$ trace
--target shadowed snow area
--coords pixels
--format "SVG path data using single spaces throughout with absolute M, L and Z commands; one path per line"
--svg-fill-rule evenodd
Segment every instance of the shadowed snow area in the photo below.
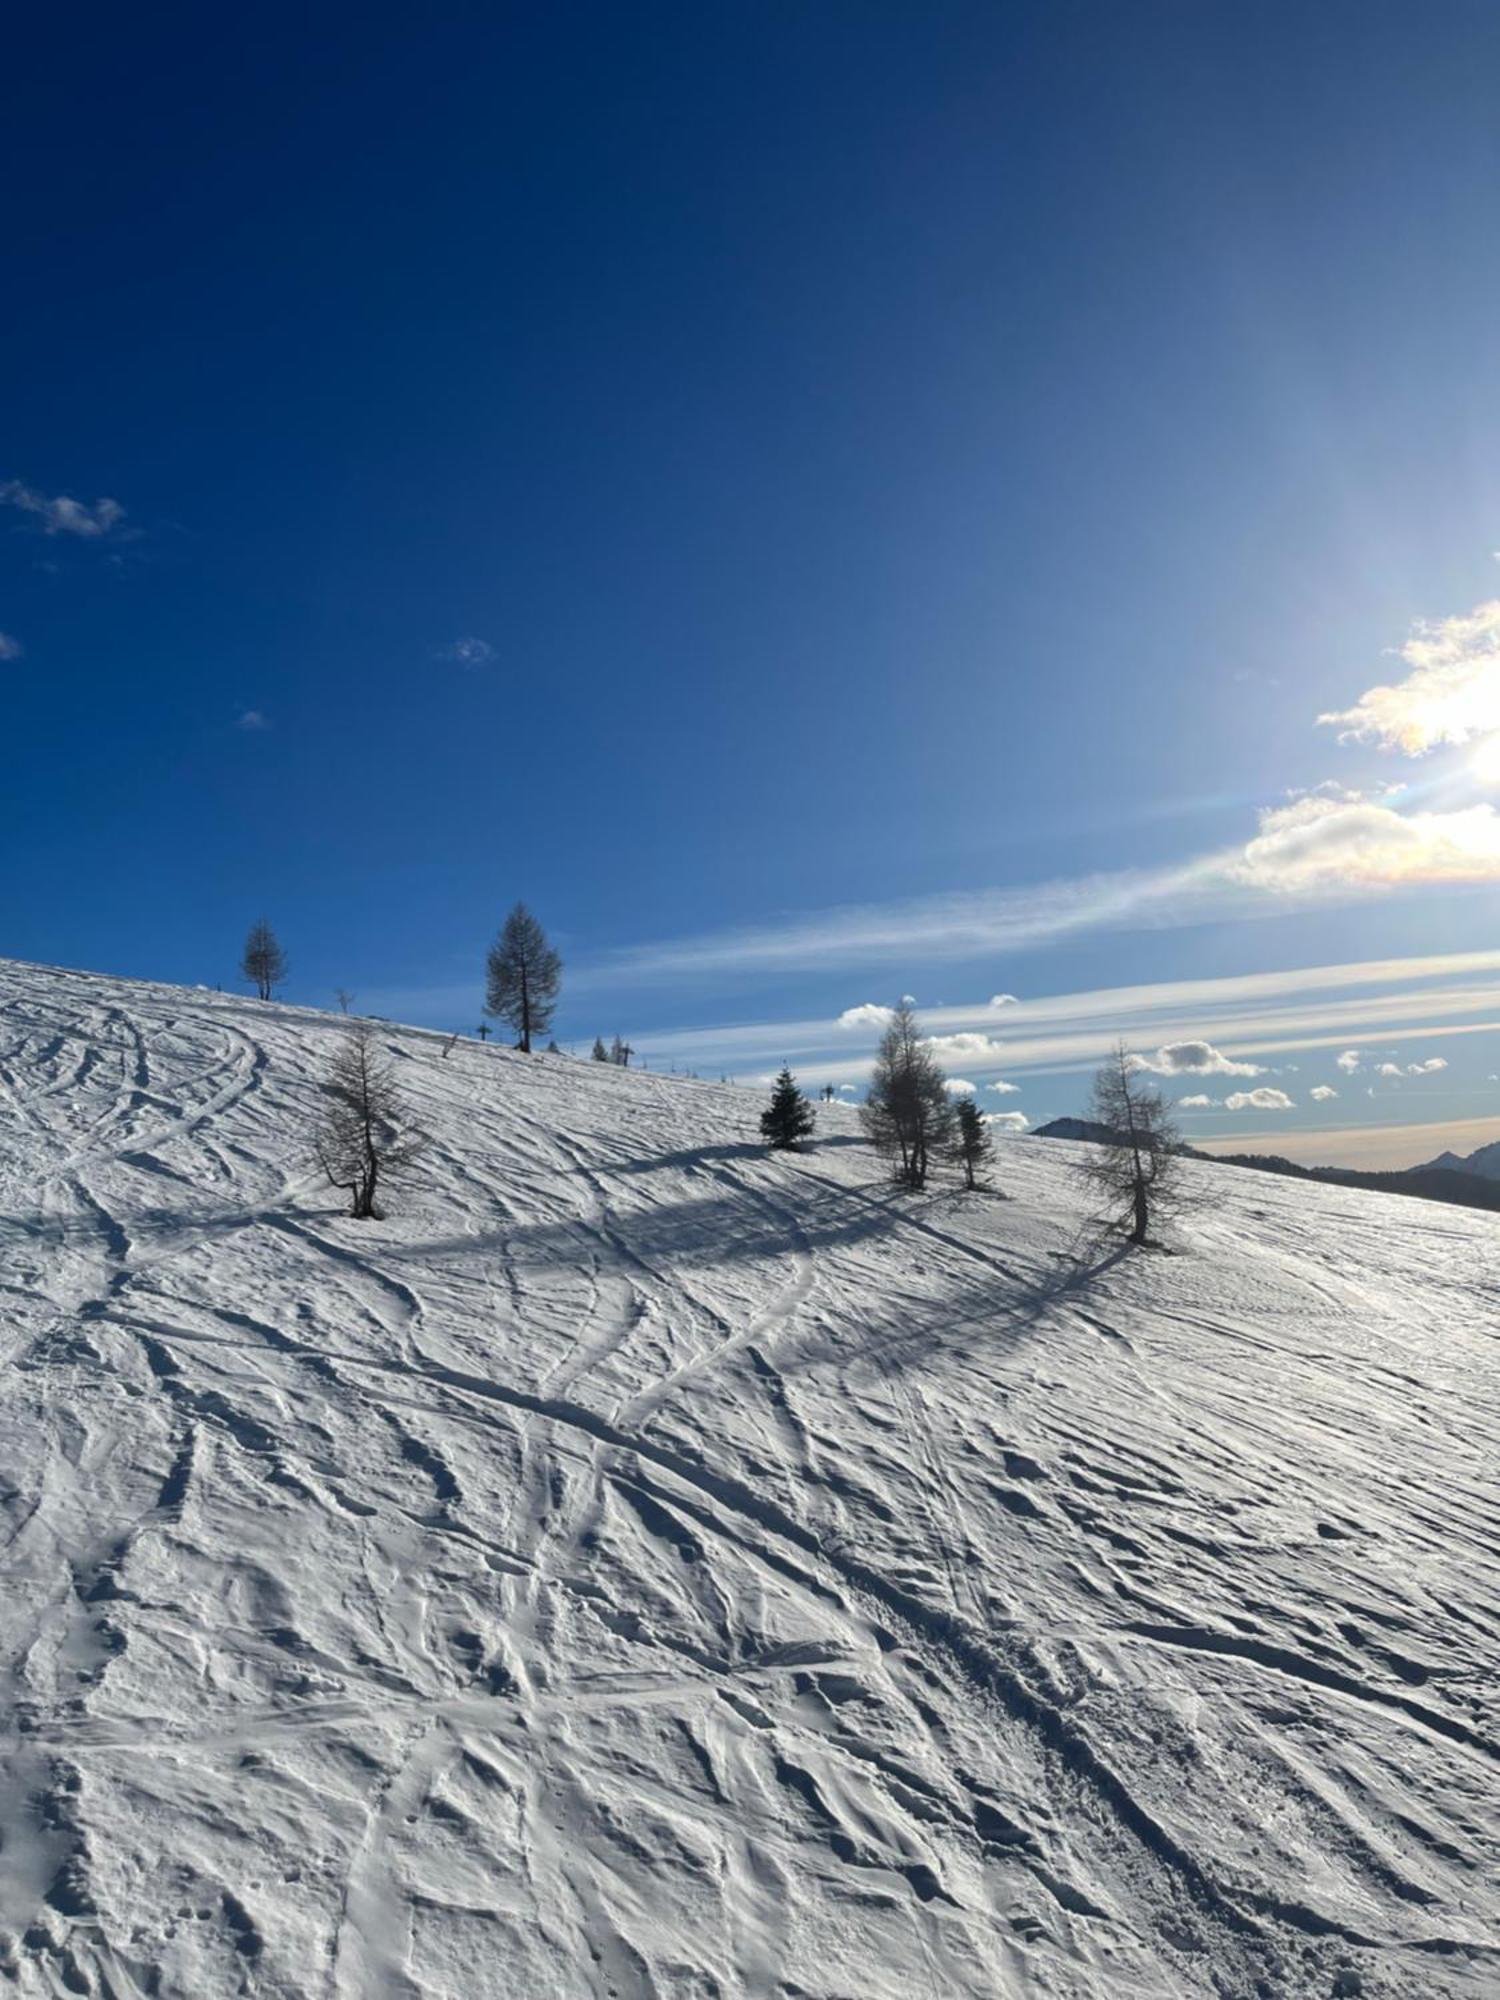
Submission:
M 1488 1215 L 1204 1166 L 1190 1172 L 1215 1193 L 1165 1254 L 1082 1255 L 1073 1145 L 1020 1139 L 998 1147 L 995 1194 L 893 1193 L 846 1109 L 822 1107 L 815 1148 L 775 1158 L 754 1143 L 759 1093 L 502 1050 L 381 1024 L 400 1088 L 432 1146 L 382 1223 L 347 1221 L 309 1166 L 311 1125 L 337 1018 L 219 996 L 0 963 L 0 1726 L 0 1967 L 23 1995 L 644 1996 L 895 1996 L 1492 1996 L 1499 1990 L 1500 1228 Z

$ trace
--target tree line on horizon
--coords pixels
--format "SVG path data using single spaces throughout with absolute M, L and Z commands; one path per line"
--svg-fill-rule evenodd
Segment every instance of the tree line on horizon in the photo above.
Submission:
M 901 1188 L 919 1193 L 939 1160 L 961 1167 L 966 1191 L 977 1191 L 994 1149 L 987 1121 L 970 1095 L 955 1099 L 911 1003 L 903 999 L 891 1012 L 879 1044 L 867 1096 L 858 1109 L 863 1130 Z M 1148 1243 L 1152 1224 L 1180 1208 L 1183 1149 L 1165 1098 L 1144 1081 L 1123 1040 L 1093 1078 L 1090 1106 L 1093 1122 L 1114 1141 L 1091 1146 L 1078 1169 L 1105 1204 L 1101 1225 L 1124 1230 L 1133 1246 Z M 401 1110 L 389 1066 L 377 1053 L 371 1021 L 352 1019 L 325 1083 L 326 1108 L 315 1151 L 330 1183 L 348 1193 L 355 1218 L 377 1217 L 380 1180 L 400 1177 L 421 1154 L 421 1138 L 403 1135 Z M 561 989 L 562 960 L 533 914 L 519 901 L 508 914 L 485 959 L 485 1015 L 510 1025 L 524 1054 L 550 1029 Z M 758 1125 L 772 1151 L 794 1151 L 815 1132 L 817 1112 L 784 1065 Z M 263 917 L 248 932 L 240 969 L 261 1000 L 269 1000 L 288 974 L 285 953 Z M 627 1068 L 635 1051 L 617 1034 L 609 1047 L 596 1035 L 591 1060 Z M 353 997 L 341 988 L 336 997 L 347 1016 Z

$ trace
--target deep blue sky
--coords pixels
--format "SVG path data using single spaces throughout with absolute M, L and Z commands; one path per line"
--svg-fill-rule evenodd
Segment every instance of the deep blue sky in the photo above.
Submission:
M 1500 590 L 1500 10 L 1491 4 L 878 5 L 265 10 L 253 17 L 94 8 L 10 23 L 0 108 L 5 230 L 0 470 L 37 504 L 0 506 L 0 699 L 0 952 L 166 979 L 230 983 L 247 920 L 265 910 L 295 963 L 288 997 L 324 1004 L 340 982 L 437 1022 L 477 1020 L 478 961 L 505 907 L 523 895 L 556 933 L 575 972 L 564 1035 L 819 1019 L 905 989 L 951 1004 L 1499 943 L 1494 886 L 1322 900 L 1314 914 L 1162 913 L 1140 930 L 1089 924 L 1047 946 L 788 954 L 770 970 L 616 977 L 614 952 L 832 909 L 1166 867 L 1244 844 L 1291 789 L 1390 776 L 1389 761 L 1314 724 L 1383 678 L 1416 619 L 1452 618 Z M 1494 1037 L 1460 1036 L 1423 1116 L 1500 1113 Z M 107 533 L 48 532 L 57 495 L 126 510 Z M 1080 1094 L 1068 1067 L 1015 1102 L 1042 1116 Z M 1416 1115 L 1414 1090 L 1358 1117 Z

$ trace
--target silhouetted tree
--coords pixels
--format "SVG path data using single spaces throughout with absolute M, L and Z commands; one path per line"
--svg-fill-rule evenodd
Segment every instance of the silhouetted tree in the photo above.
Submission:
M 519 1048 L 530 1053 L 534 1036 L 548 1032 L 561 986 L 561 958 L 550 946 L 539 923 L 520 902 L 511 911 L 487 957 L 487 991 L 485 1013 L 505 1020 L 517 1033 Z
M 956 1128 L 951 1145 L 952 1157 L 963 1165 L 966 1188 L 972 1190 L 977 1186 L 976 1173 L 983 1168 L 992 1155 L 993 1145 L 986 1122 L 973 1098 L 966 1095 L 959 1099 L 956 1109 Z
M 601 1036 L 596 1036 L 592 1051 L 592 1059 L 598 1062 L 605 1063 L 610 1062 L 610 1054 Z
M 1145 1082 L 1122 1040 L 1094 1077 L 1089 1118 L 1114 1135 L 1113 1142 L 1091 1145 L 1079 1164 L 1080 1173 L 1105 1197 L 1106 1213 L 1100 1220 L 1128 1231 L 1131 1242 L 1140 1246 L 1148 1241 L 1151 1223 L 1182 1206 L 1181 1144 L 1165 1099 Z
M 821 1094 L 824 1102 L 832 1102 L 835 1096 L 835 1088 L 831 1083 L 824 1085 Z
M 335 990 L 335 998 L 342 1014 L 346 1015 L 350 1013 L 354 998 L 353 993 L 341 987 Z
M 609 1060 L 617 1066 L 628 1067 L 635 1052 L 632 1046 L 617 1035 L 613 1038 Z
M 486 1042 L 491 1032 L 490 1028 L 486 1022 L 481 1022 L 478 1027 L 477 1032 L 479 1038 L 482 1042 Z
M 932 1158 L 946 1149 L 953 1126 L 953 1112 L 941 1068 L 924 1041 L 913 1008 L 904 1000 L 894 1011 L 881 1040 L 867 1098 L 861 1109 L 862 1124 L 878 1151 L 892 1163 L 896 1181 L 915 1190 L 924 1186 Z
M 381 1182 L 398 1178 L 408 1171 L 422 1150 L 423 1140 L 415 1131 L 403 1131 L 403 1110 L 393 1082 L 388 1058 L 379 1049 L 374 1024 L 360 1019 L 342 1033 L 324 1082 L 325 1101 L 315 1141 L 315 1154 L 330 1184 L 349 1193 L 351 1217 L 361 1219 L 380 1217 L 377 1194 Z
M 258 999 L 270 1000 L 276 987 L 287 977 L 287 963 L 280 945 L 266 920 L 262 918 L 253 924 L 247 936 L 242 959 L 242 975 L 255 988 Z
M 816 1113 L 799 1088 L 789 1067 L 784 1067 L 775 1080 L 770 1104 L 760 1117 L 760 1131 L 774 1149 L 791 1150 L 815 1129 Z

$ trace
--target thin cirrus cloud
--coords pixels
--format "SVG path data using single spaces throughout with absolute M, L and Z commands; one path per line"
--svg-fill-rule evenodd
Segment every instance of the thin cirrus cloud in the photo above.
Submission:
M 19 640 L 7 633 L 0 631 L 0 662 L 8 662 L 17 660 L 23 656 L 24 648 Z
M 113 498 L 104 497 L 90 505 L 65 495 L 47 496 L 18 478 L 0 482 L 0 503 L 35 518 L 48 536 L 64 535 L 91 540 L 103 539 L 119 531 L 125 518 L 125 508 Z
M 248 708 L 238 713 L 234 727 L 241 732 L 254 734 L 268 731 L 272 726 L 269 719 L 263 711 L 253 708 Z
M 763 923 L 628 947 L 599 968 L 612 982 L 756 974 L 970 958 L 1035 949 L 1087 931 L 1159 929 L 1269 916 L 1431 885 L 1465 886 L 1500 882 L 1500 813 L 1487 798 L 1437 807 L 1388 790 L 1374 795 L 1327 785 L 1264 808 L 1243 843 L 1164 867 L 1109 871 L 1022 887 L 946 893 L 892 903 L 838 906 Z M 1401 652 L 1412 672 L 1399 684 L 1368 689 L 1350 709 L 1325 713 L 1318 721 L 1341 726 L 1342 738 L 1419 756 L 1440 745 L 1481 744 L 1472 775 L 1500 778 L 1500 603 L 1499 599 L 1462 616 L 1418 627 Z M 1014 1005 L 1014 996 L 998 994 L 991 1005 Z

